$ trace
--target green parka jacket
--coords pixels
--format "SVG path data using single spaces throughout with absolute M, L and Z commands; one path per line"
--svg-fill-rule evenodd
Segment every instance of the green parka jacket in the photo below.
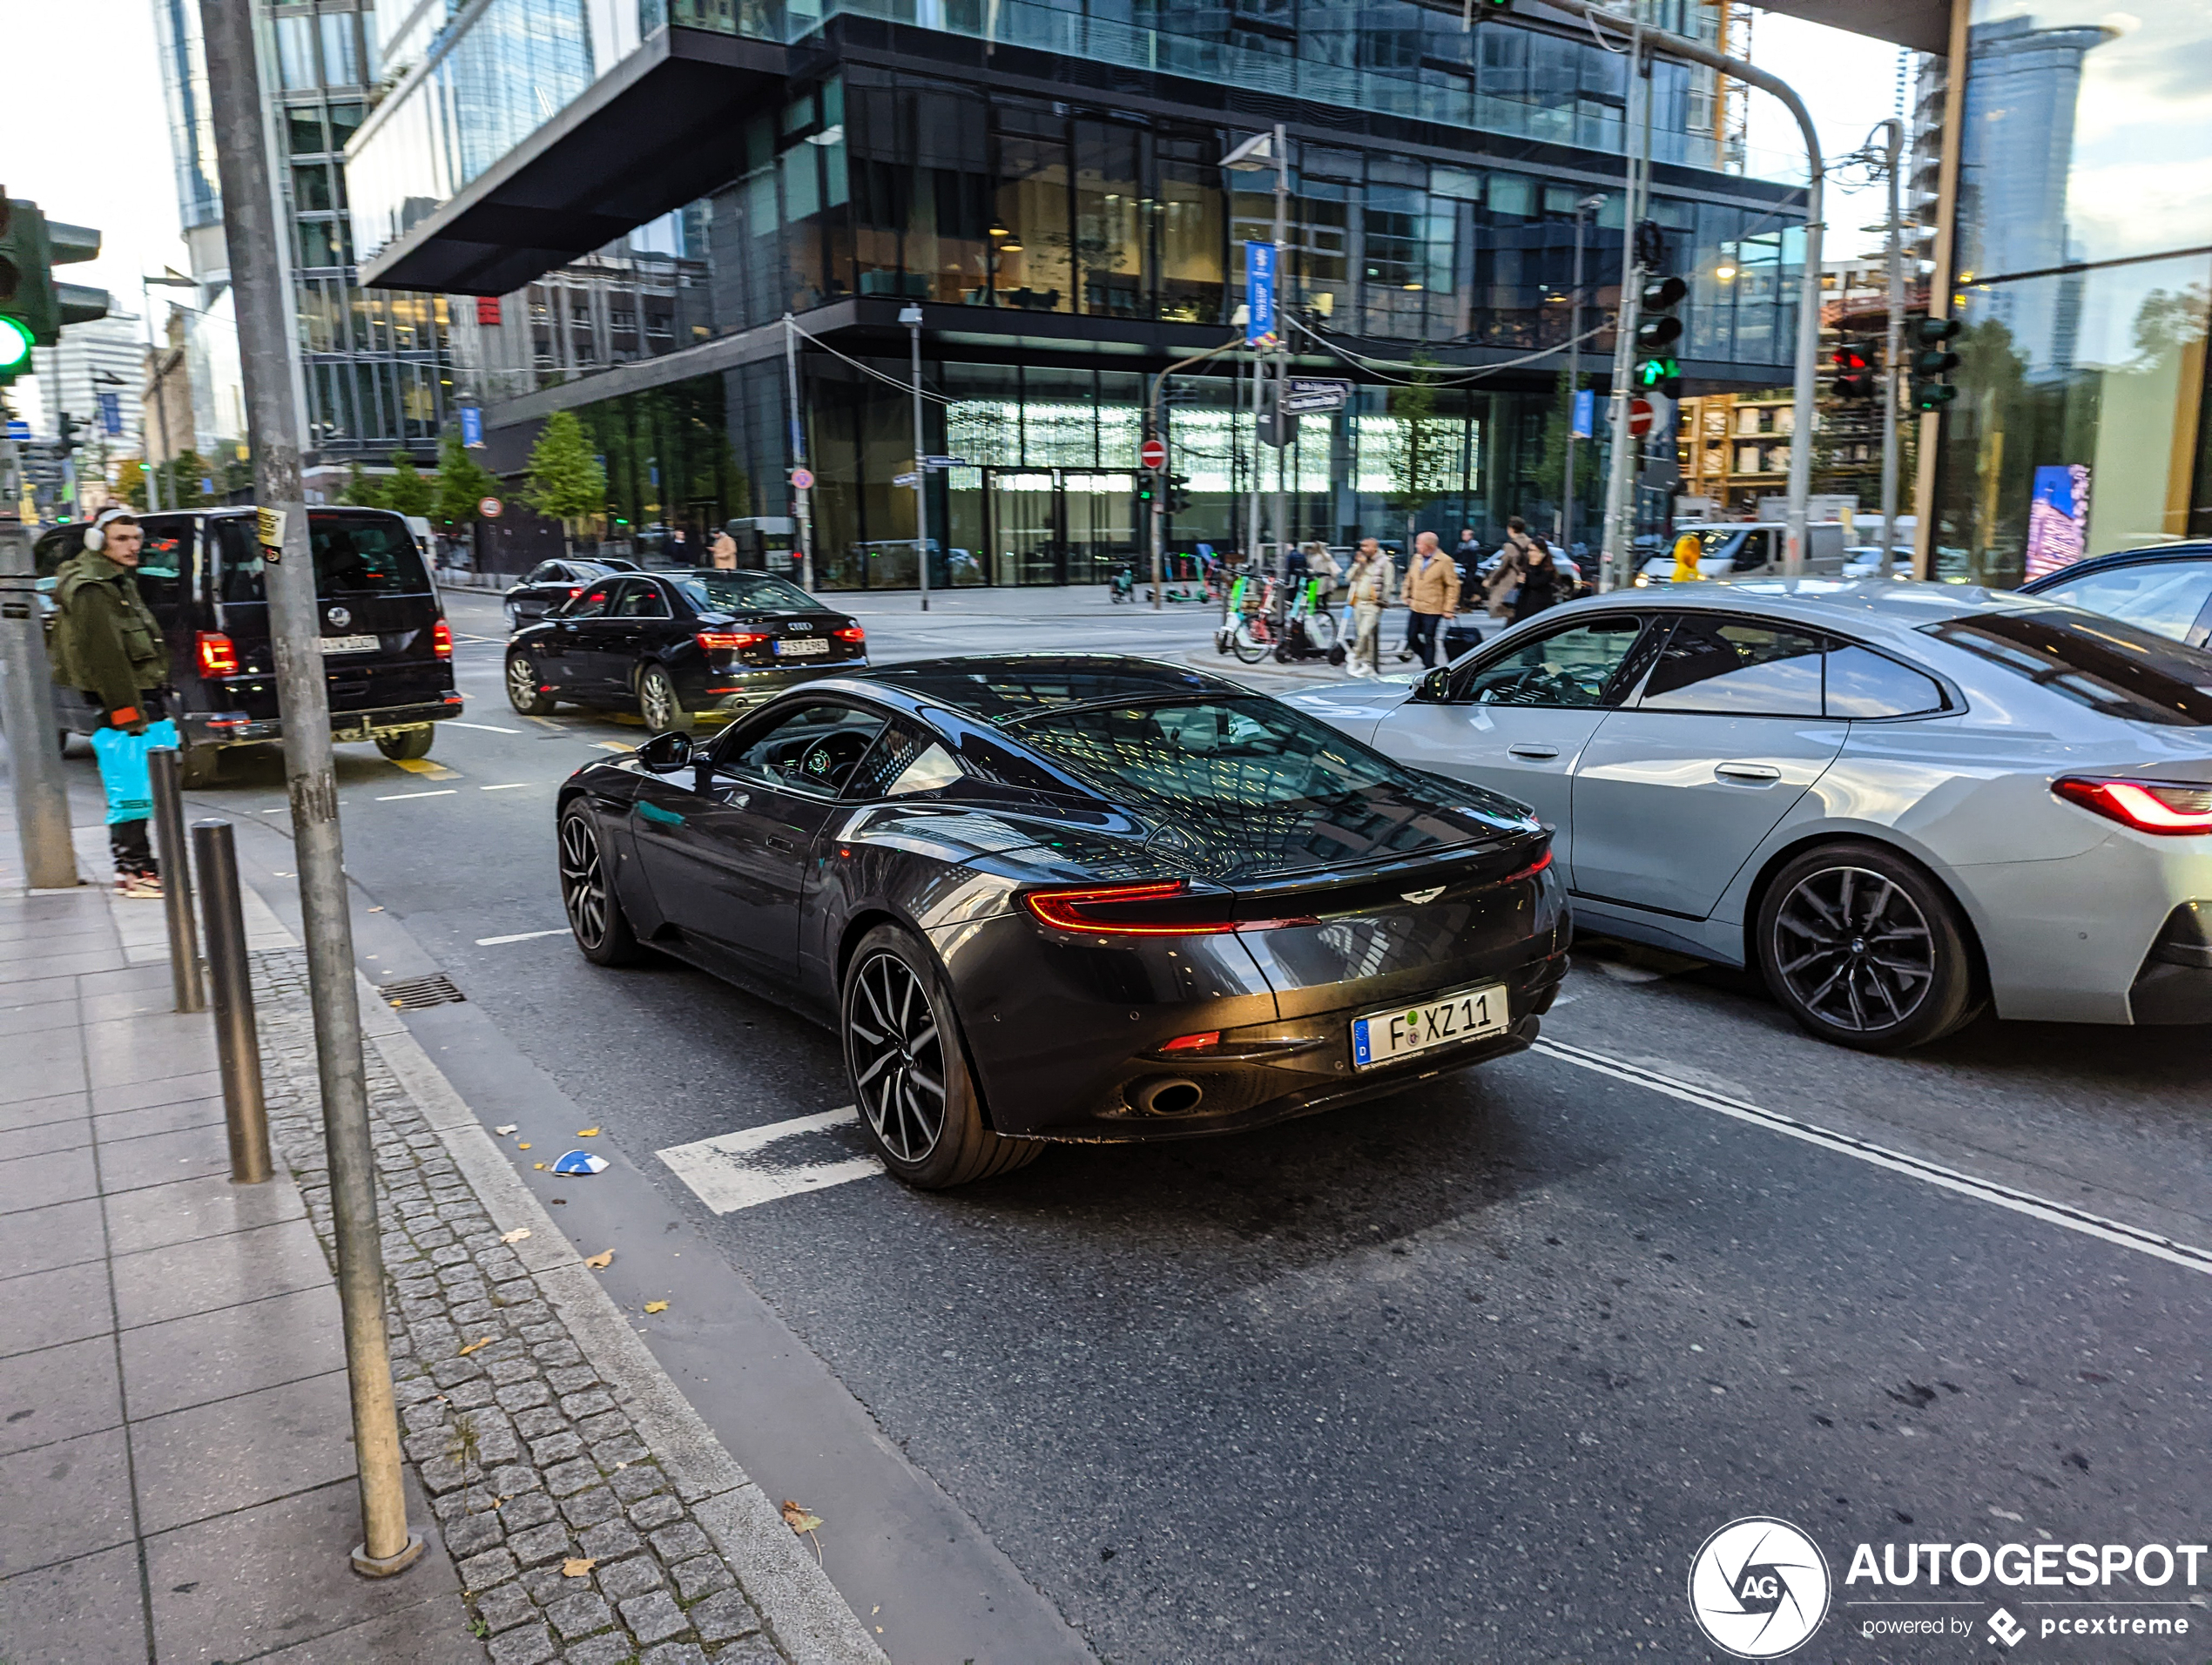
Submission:
M 134 571 L 93 550 L 74 556 L 60 570 L 54 592 L 57 610 L 51 645 L 55 682 L 90 693 L 116 725 L 137 730 L 145 722 L 142 694 L 165 686 L 169 677 L 168 653 L 159 627 L 140 595 Z

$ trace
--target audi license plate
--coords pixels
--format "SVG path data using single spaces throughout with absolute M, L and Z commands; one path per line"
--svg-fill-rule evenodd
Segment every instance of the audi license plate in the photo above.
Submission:
M 773 642 L 773 652 L 778 657 L 811 657 L 825 655 L 829 651 L 829 640 L 825 637 L 779 638 Z
M 1509 1028 L 1508 995 L 1506 985 L 1494 984 L 1458 992 L 1433 1001 L 1371 1014 L 1352 1021 L 1352 1040 L 1355 1067 L 1365 1068 L 1383 1064 L 1438 1047 L 1502 1034 Z
M 373 633 L 333 637 L 326 636 L 320 638 L 320 651 L 326 656 L 333 654 L 377 651 L 381 645 L 380 637 Z

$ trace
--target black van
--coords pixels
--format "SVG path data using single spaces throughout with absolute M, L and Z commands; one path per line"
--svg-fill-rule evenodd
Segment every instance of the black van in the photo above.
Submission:
M 395 760 L 422 758 L 430 751 L 435 721 L 460 715 L 463 700 L 454 682 L 451 633 L 410 528 L 397 513 L 360 508 L 313 508 L 307 512 L 334 740 L 371 742 Z M 185 779 L 201 785 L 215 778 L 223 750 L 281 740 L 261 557 L 252 508 L 220 508 L 145 514 L 138 586 L 167 639 Z M 49 582 L 82 547 L 84 524 L 71 522 L 43 534 L 35 549 L 37 576 Z M 89 735 L 103 725 L 104 714 L 78 690 L 56 688 L 57 710 L 64 730 Z

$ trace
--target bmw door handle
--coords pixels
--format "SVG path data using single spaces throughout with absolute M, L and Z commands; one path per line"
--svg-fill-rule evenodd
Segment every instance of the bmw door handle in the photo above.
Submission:
M 1508 755 L 1526 759 L 1541 760 L 1556 758 L 1560 754 L 1558 746 L 1532 743 L 1518 743 L 1508 745 Z
M 1750 784 L 1760 784 L 1779 780 L 1782 772 L 1776 766 L 1762 764 L 1730 761 L 1716 764 L 1714 773 L 1722 779 Z

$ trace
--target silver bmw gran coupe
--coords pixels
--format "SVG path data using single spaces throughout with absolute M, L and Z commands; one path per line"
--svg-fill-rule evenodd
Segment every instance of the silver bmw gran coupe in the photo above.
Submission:
M 1689 586 L 1589 598 L 1541 613 L 1413 683 L 1372 682 L 1308 691 L 1291 701 L 1405 763 L 1490 787 L 1527 804 L 1552 827 L 1580 927 L 1760 971 L 1777 999 L 1811 1033 L 1849 1046 L 1896 1051 L 1950 1034 L 1989 1004 L 2003 1018 L 2123 1024 L 2212 1021 L 2212 654 L 2120 620 L 2012 593 L 1947 585 L 1801 580 Z

